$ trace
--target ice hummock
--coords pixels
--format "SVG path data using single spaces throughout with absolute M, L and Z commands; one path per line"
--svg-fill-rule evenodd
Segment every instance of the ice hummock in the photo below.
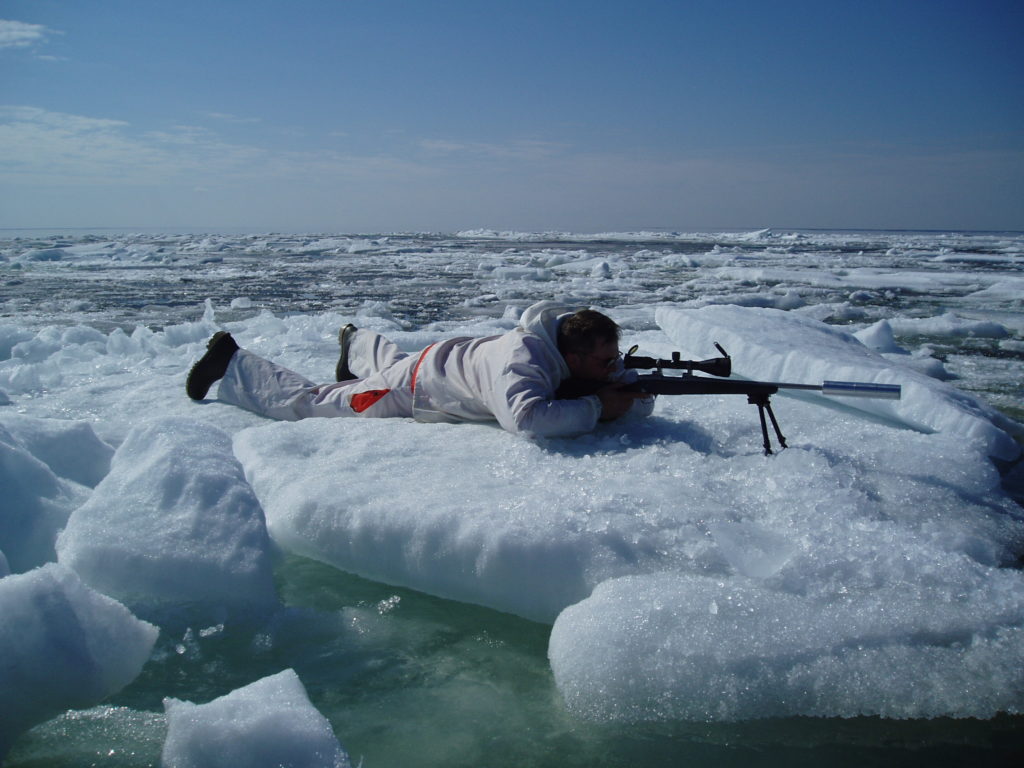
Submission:
M 276 603 L 271 566 L 271 553 L 262 510 L 231 450 L 231 439 L 222 430 L 192 419 L 169 417 L 150 421 L 132 430 L 114 455 L 110 472 L 97 486 L 90 498 L 72 514 L 56 543 L 59 561 L 76 571 L 90 586 L 132 605 L 144 606 L 151 603 L 204 604 L 220 607 L 266 607 Z
M 327 719 L 313 706 L 299 677 L 293 669 L 286 669 L 204 704 L 196 704 L 171 698 L 163 700 L 169 725 L 162 755 L 163 768 L 275 768 L 282 765 L 291 768 L 348 768 L 351 764 L 347 754 L 337 740 Z
M 70 708 L 82 708 L 96 703 L 125 686 L 137 676 L 148 658 L 158 633 L 158 628 L 133 616 L 126 607 L 84 585 L 77 575 L 62 565 L 51 563 L 25 573 L 0 577 L 0 751 L 0 762 L 19 733 Z

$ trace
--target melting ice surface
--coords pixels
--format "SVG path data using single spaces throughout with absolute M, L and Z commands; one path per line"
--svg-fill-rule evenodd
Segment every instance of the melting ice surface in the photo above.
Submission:
M 282 746 L 298 765 L 489 765 L 700 764 L 744 759 L 751 749 L 781 765 L 797 760 L 851 765 L 912 755 L 935 763 L 979 762 L 1021 746 L 1024 699 L 1024 540 L 1019 455 L 1024 371 L 1024 239 L 1018 235 L 814 233 L 540 235 L 475 231 L 456 236 L 108 235 L 27 236 L 0 242 L 0 477 L 4 489 L 0 520 L 0 655 L 17 654 L 20 673 L 0 665 L 0 716 L 0 741 L 9 765 L 183 765 L 277 758 L 259 743 Z M 184 374 L 216 329 L 314 379 L 333 374 L 338 326 L 349 321 L 384 332 L 410 352 L 446 335 L 503 333 L 526 305 L 547 297 L 606 310 L 647 355 L 708 358 L 719 341 L 745 378 L 817 383 L 827 378 L 901 383 L 902 401 L 828 401 L 815 393 L 774 398 L 789 449 L 762 456 L 756 409 L 737 397 L 661 398 L 652 418 L 607 425 L 580 439 L 529 442 L 488 426 L 419 424 L 403 420 L 272 423 L 216 402 L 192 403 L 183 395 Z M 78 654 L 41 688 L 30 676 L 53 662 L 59 646 Z

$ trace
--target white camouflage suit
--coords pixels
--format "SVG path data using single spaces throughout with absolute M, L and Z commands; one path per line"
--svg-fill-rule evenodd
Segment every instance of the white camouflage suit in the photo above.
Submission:
M 557 387 L 571 373 L 557 346 L 557 324 L 570 313 L 557 303 L 546 301 L 532 305 L 523 314 L 519 326 L 505 334 L 481 338 L 462 337 L 440 341 L 413 355 L 401 352 L 395 344 L 373 331 L 358 329 L 350 339 L 348 365 L 358 379 L 320 386 L 285 368 L 241 348 L 235 353 L 219 386 L 218 399 L 275 419 L 296 420 L 311 417 L 411 417 L 424 422 L 497 422 L 509 432 L 548 437 L 582 434 L 594 428 L 601 414 L 601 403 L 596 395 L 573 399 L 553 399 Z M 653 397 L 635 402 L 631 411 L 647 416 L 653 407 Z M 614 379 L 636 373 L 620 369 L 612 375 Z

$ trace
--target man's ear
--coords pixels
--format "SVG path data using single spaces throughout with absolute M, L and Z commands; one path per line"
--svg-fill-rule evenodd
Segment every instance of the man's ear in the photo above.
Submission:
M 564 352 L 563 356 L 569 368 L 572 375 L 575 375 L 580 367 L 582 362 L 582 356 L 576 352 Z

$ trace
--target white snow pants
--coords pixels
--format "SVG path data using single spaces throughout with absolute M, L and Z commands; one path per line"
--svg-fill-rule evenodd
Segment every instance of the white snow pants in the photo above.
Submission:
M 394 343 L 373 331 L 358 329 L 352 337 L 349 349 L 349 369 L 360 378 L 348 381 L 319 385 L 292 371 L 244 349 L 239 349 L 232 358 L 218 388 L 218 399 L 274 419 L 291 421 L 312 417 L 412 417 L 414 372 L 424 353 L 410 355 L 400 351 Z

